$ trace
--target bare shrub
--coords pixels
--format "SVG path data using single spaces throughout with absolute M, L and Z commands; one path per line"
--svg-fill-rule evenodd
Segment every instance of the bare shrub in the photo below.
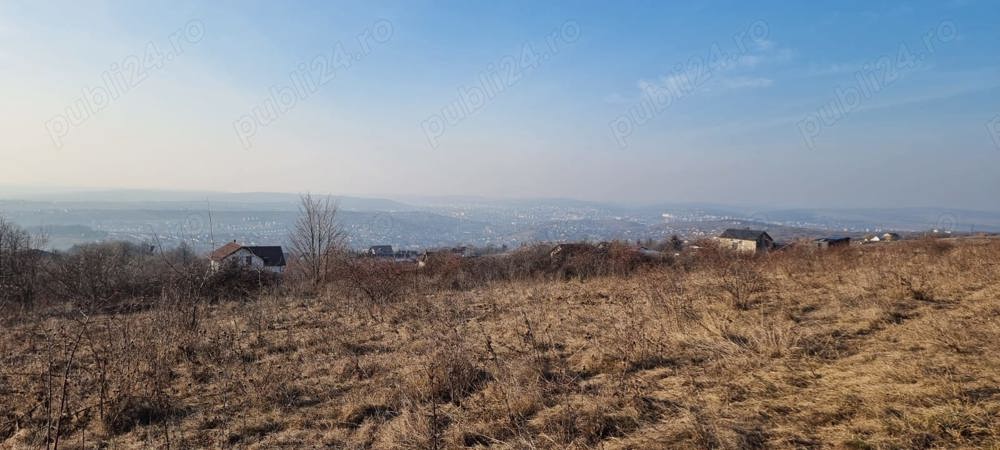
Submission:
M 584 280 L 604 276 L 629 276 L 644 268 L 673 264 L 673 257 L 669 255 L 642 254 L 637 247 L 618 241 L 598 244 L 586 243 L 568 243 L 556 245 L 537 244 L 523 247 L 511 252 L 471 257 L 463 257 L 447 252 L 437 252 L 426 254 L 422 272 L 431 286 L 459 290 L 466 290 L 498 282 L 534 279 Z
M 399 263 L 371 258 L 357 258 L 344 261 L 339 272 L 341 277 L 360 300 L 362 305 L 368 312 L 371 317 L 376 317 L 385 307 L 401 300 L 406 290 L 413 286 L 415 273 L 413 268 Z
M 667 270 L 651 271 L 644 275 L 646 282 L 640 285 L 641 290 L 650 306 L 662 316 L 664 321 L 672 321 L 676 327 L 680 327 L 683 322 L 694 318 L 694 310 L 693 299 L 688 293 L 689 276 L 687 272 L 675 269 L 665 269 Z
M 596 276 L 606 269 L 607 250 L 588 243 L 580 243 L 576 244 L 562 244 L 552 251 L 552 267 L 559 279 L 583 279 Z
M 253 299 L 256 295 L 281 286 L 282 276 L 268 271 L 257 270 L 239 265 L 233 261 L 228 264 L 224 264 L 220 268 L 205 275 L 197 292 L 191 293 L 192 296 L 206 299 L 212 301 Z
M 102 423 L 106 432 L 113 436 L 127 433 L 136 427 L 159 423 L 180 416 L 182 412 L 175 409 L 173 401 L 168 397 L 121 396 L 113 399 L 106 405 L 107 409 Z
M 409 397 L 421 401 L 459 403 L 466 395 L 479 388 L 490 378 L 490 374 L 478 366 L 471 350 L 465 346 L 460 337 L 453 331 L 437 333 L 434 347 L 430 349 L 428 354 L 421 359 L 417 369 L 410 378 Z
M 631 428 L 627 423 L 623 424 L 620 417 L 613 412 L 609 406 L 605 404 L 577 399 L 571 399 L 565 404 L 561 404 L 540 413 L 530 422 L 533 429 L 555 439 L 558 444 L 569 447 L 590 447 L 607 438 L 621 435 L 625 431 Z
M 289 237 L 293 253 L 297 259 L 294 267 L 301 271 L 314 290 L 318 290 L 327 280 L 334 267 L 336 260 L 343 252 L 346 235 L 338 221 L 338 207 L 329 197 L 315 198 L 310 194 L 305 194 L 300 197 L 299 216 Z
M 280 286 L 280 275 L 231 264 L 224 265 L 217 270 L 210 270 L 207 259 L 197 257 L 183 247 L 168 251 L 158 250 L 155 246 L 141 245 L 125 242 L 106 243 L 82 245 L 48 256 L 40 278 L 44 283 L 44 294 L 49 302 L 67 304 L 86 313 L 126 312 L 147 309 L 161 303 L 186 309 L 192 321 L 197 321 L 198 309 L 203 300 L 211 301 L 245 299 Z
M 622 304 L 616 310 L 617 319 L 611 333 L 612 340 L 610 346 L 611 354 L 618 359 L 620 373 L 622 377 L 634 371 L 643 370 L 671 364 L 669 349 L 670 343 L 666 331 L 663 327 L 665 322 L 658 312 L 645 303 L 633 297 L 629 296 L 622 300 Z
M 780 358 L 790 354 L 796 349 L 800 340 L 799 332 L 790 321 L 767 317 L 762 313 L 757 322 L 748 324 L 745 331 L 750 349 L 759 355 L 766 358 Z
M 444 251 L 439 252 L 430 252 L 425 255 L 422 264 L 423 264 L 422 273 L 428 285 L 439 288 L 448 289 L 462 289 L 465 276 L 463 272 L 463 258 L 450 252 Z
M 390 419 L 386 425 L 380 430 L 376 447 L 414 450 L 439 449 L 443 448 L 442 435 L 441 429 L 446 425 L 442 415 L 436 410 L 439 406 L 435 404 L 427 408 L 422 408 L 415 405 L 403 411 L 398 415 Z
M 0 309 L 6 309 L 11 305 L 22 307 L 30 307 L 36 299 L 38 293 L 40 268 L 43 256 L 39 248 L 41 241 L 24 230 L 0 216 Z
M 936 237 L 929 234 L 918 240 L 916 246 L 917 250 L 922 252 L 933 258 L 939 258 L 949 253 L 955 248 L 955 244 L 948 240 Z
M 740 257 L 730 261 L 721 268 L 718 275 L 720 287 L 730 295 L 731 302 L 734 307 L 745 310 L 751 308 L 759 295 L 768 291 L 770 286 L 768 281 L 754 266 L 751 261 L 745 258 Z
M 153 249 L 125 242 L 78 245 L 58 258 L 58 262 L 54 264 L 49 274 L 51 292 L 58 298 L 67 300 L 87 311 L 97 311 L 107 308 L 117 307 L 122 302 L 134 302 L 158 297 L 161 286 L 159 275 L 148 267 L 153 255 Z

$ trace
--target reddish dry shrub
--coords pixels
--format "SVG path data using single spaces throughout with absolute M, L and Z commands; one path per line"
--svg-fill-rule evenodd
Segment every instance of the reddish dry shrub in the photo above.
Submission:
M 367 309 L 370 315 L 375 315 L 385 307 L 400 301 L 407 290 L 413 288 L 415 283 L 416 268 L 406 264 L 372 258 L 358 258 L 350 260 L 345 260 L 338 271 L 339 277 L 354 293 L 360 300 L 362 306 Z

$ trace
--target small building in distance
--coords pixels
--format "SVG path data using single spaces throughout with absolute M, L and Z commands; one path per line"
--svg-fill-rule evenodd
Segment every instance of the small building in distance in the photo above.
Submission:
M 286 263 L 283 248 L 279 246 L 245 246 L 233 241 L 213 251 L 210 256 L 212 270 L 218 270 L 222 265 L 230 263 L 247 268 L 275 273 L 283 273 Z
M 766 252 L 774 248 L 774 241 L 766 231 L 746 229 L 727 229 L 716 239 L 722 248 L 736 251 L 749 253 Z
M 398 262 L 416 262 L 421 254 L 415 250 L 396 250 L 393 256 L 394 260 Z
M 897 233 L 891 232 L 887 232 L 882 235 L 881 240 L 884 241 L 897 241 L 901 240 L 901 236 Z
M 394 251 L 392 245 L 377 245 L 370 247 L 364 255 L 379 258 L 394 258 Z
M 841 247 L 849 247 L 851 241 L 849 237 L 827 237 L 814 240 L 816 247 L 820 249 L 825 249 Z

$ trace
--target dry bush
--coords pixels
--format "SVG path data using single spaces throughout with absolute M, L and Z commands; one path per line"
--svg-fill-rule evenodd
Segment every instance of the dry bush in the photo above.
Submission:
M 37 427 L 38 432 L 31 439 L 32 443 L 58 446 L 59 440 L 94 423 L 99 424 L 97 435 L 112 436 L 130 431 L 137 425 L 147 425 L 175 418 L 183 414 L 169 389 L 173 376 L 169 367 L 174 361 L 173 348 L 162 344 L 167 337 L 152 322 L 112 316 L 94 319 L 85 317 L 53 327 L 44 324 L 40 331 L 45 349 L 35 364 L 37 371 L 21 373 L 20 382 L 24 396 L 17 401 L 14 411 L 19 426 Z
M 619 369 L 623 376 L 637 370 L 643 370 L 676 363 L 671 359 L 670 350 L 671 343 L 667 332 L 664 327 L 666 323 L 660 310 L 656 309 L 634 297 L 628 296 L 623 299 L 621 305 L 616 313 L 615 325 L 611 333 L 612 340 L 609 349 L 612 355 L 618 359 Z
M 943 257 L 955 249 L 955 244 L 950 240 L 935 237 L 935 236 L 928 234 L 912 244 L 917 252 L 922 252 L 932 258 L 938 258 Z
M 447 252 L 438 252 L 427 255 L 421 272 L 423 284 L 434 288 L 466 290 L 488 286 L 496 283 L 540 279 L 578 280 L 606 276 L 630 276 L 642 269 L 673 264 L 673 256 L 652 257 L 641 254 L 636 247 L 620 242 L 598 244 L 584 243 L 561 244 L 557 246 L 541 244 L 526 246 L 511 252 L 471 257 L 463 257 Z
M 154 249 L 125 242 L 108 243 L 80 245 L 60 256 L 58 262 L 50 269 L 48 286 L 55 297 L 73 302 L 77 306 L 85 310 L 97 311 L 106 308 L 114 308 L 123 303 L 134 303 L 146 299 L 158 297 L 162 281 L 159 276 L 160 272 L 150 264 L 154 256 Z
M 575 401 L 571 400 L 544 411 L 531 420 L 530 425 L 546 440 L 551 440 L 560 446 L 573 447 L 589 447 L 607 438 L 621 435 L 631 427 L 621 425 L 609 406 L 591 401 Z
M 360 301 L 360 305 L 373 317 L 379 316 L 385 307 L 398 302 L 403 298 L 407 290 L 413 287 L 415 282 L 415 273 L 413 268 L 391 261 L 385 261 L 372 258 L 359 258 L 342 262 L 338 272 L 339 278 L 345 282 L 349 288 Z
M 681 327 L 683 323 L 695 318 L 694 298 L 690 293 L 690 276 L 686 271 L 674 269 L 648 271 L 643 276 L 646 281 L 640 285 L 640 290 L 646 301 L 659 315 L 658 320 L 672 322 L 675 328 Z
M 40 273 L 43 262 L 43 256 L 38 249 L 44 240 L 32 235 L 0 216 L 0 310 L 2 315 L 12 309 L 30 308 L 34 303 L 39 292 Z
M 768 292 L 770 284 L 766 277 L 757 269 L 751 260 L 741 257 L 736 257 L 725 263 L 719 270 L 718 277 L 720 288 L 729 294 L 732 305 L 736 308 L 744 310 L 752 307 L 760 294 Z
M 374 447 L 385 449 L 408 449 L 413 450 L 436 449 L 444 448 L 442 430 L 446 425 L 443 418 L 435 408 L 440 408 L 435 404 L 426 410 L 417 406 L 406 409 L 398 415 L 390 419 L 380 431 Z
M 450 288 L 455 289 L 461 288 L 460 282 L 463 260 L 461 256 L 448 252 L 436 252 L 427 254 L 423 262 L 423 273 L 426 278 L 434 279 L 430 284 L 435 287 L 446 289 Z
M 694 242 L 683 252 L 679 261 L 682 268 L 690 272 L 701 270 L 711 270 L 721 266 L 733 256 L 731 251 L 720 247 L 717 241 L 712 239 L 702 239 Z
M 408 397 L 422 402 L 447 403 L 460 403 L 467 395 L 483 386 L 490 379 L 490 374 L 479 367 L 470 350 L 464 347 L 457 338 L 442 337 L 444 339 L 435 342 L 435 348 L 428 350 L 428 354 L 417 358 L 414 369 L 407 378 L 408 386 L 406 393 Z

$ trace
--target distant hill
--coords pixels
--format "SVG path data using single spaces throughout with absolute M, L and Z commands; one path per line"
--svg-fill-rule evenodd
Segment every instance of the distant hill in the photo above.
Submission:
M 675 234 L 692 239 L 713 236 L 732 226 L 766 229 L 777 240 L 836 235 L 857 236 L 864 233 L 884 231 L 917 232 L 935 229 L 959 233 L 973 231 L 1000 232 L 1000 213 L 942 208 L 850 209 L 810 208 L 780 209 L 700 203 L 663 202 L 653 205 L 632 205 L 569 199 L 495 199 L 469 196 L 429 197 L 408 196 L 398 199 L 334 196 L 342 211 L 340 217 L 355 249 L 382 244 L 405 248 L 422 248 L 455 245 L 519 245 L 532 242 L 666 239 Z M 168 246 L 187 241 L 199 249 L 209 249 L 216 243 L 232 240 L 255 244 L 284 244 L 297 215 L 299 195 L 288 193 L 231 193 L 202 191 L 94 190 L 73 192 L 24 192 L 6 200 L 0 194 L 0 213 L 21 225 L 61 230 L 52 235 L 53 245 L 65 245 L 105 239 L 140 241 L 158 240 Z
M 232 193 L 205 191 L 126 190 L 60 191 L 29 193 L 22 191 L 5 191 L 0 188 L 0 208 L 17 204 L 35 207 L 48 203 L 77 208 L 138 209 L 206 209 L 210 203 L 212 208 L 240 210 L 253 209 L 297 210 L 300 194 L 259 192 L 255 193 Z M 388 199 L 344 196 L 330 196 L 344 209 L 370 211 L 404 211 L 420 209 L 414 206 Z

